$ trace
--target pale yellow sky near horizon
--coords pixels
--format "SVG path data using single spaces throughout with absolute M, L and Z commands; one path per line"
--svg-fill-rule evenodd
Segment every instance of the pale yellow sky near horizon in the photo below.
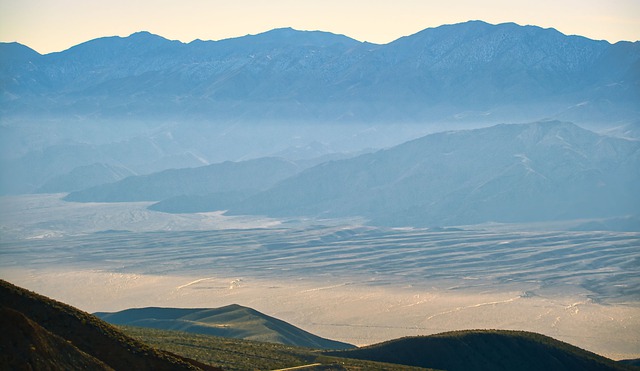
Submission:
M 234 1 L 202 0 L 120 0 L 98 1 L 62 0 L 0 0 L 0 41 L 7 42 L 17 41 L 30 47 L 41 53 L 60 51 L 80 43 L 102 36 L 126 36 L 138 31 L 148 31 L 170 39 L 189 42 L 195 39 L 216 40 L 258 33 L 280 27 L 291 27 L 301 30 L 320 30 L 346 35 L 358 40 L 384 44 L 429 27 L 474 20 L 482 20 L 494 24 L 506 22 L 555 28 L 565 34 L 575 34 L 594 39 L 615 42 L 622 40 L 635 41 L 640 40 L 640 0 L 487 0 L 483 1 L 471 0 L 427 1 L 411 0 L 377 1 L 373 0 L 326 0 L 321 2 L 305 0 L 238 0 Z

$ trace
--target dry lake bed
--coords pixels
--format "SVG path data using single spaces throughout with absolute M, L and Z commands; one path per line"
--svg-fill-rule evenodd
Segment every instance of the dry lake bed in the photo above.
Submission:
M 89 311 L 111 311 L 143 306 L 186 307 L 217 307 L 233 303 L 249 306 L 324 337 L 363 345 L 408 335 L 423 335 L 458 329 L 496 328 L 536 331 L 615 359 L 640 357 L 640 232 L 570 231 L 572 223 L 517 225 L 490 224 L 444 229 L 393 229 L 368 226 L 361 220 L 281 220 L 253 217 L 227 217 L 220 213 L 174 215 L 145 210 L 149 203 L 84 204 L 59 201 L 60 194 L 0 197 L 0 278 Z

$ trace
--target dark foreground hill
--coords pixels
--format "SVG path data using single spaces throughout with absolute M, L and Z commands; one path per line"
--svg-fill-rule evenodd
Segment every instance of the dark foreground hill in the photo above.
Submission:
M 209 364 L 213 364 L 229 371 L 260 370 L 272 370 L 304 366 L 303 370 L 330 370 L 379 371 L 406 370 L 426 370 L 423 368 L 394 364 L 336 357 L 324 355 L 319 350 L 272 343 L 268 343 L 198 334 L 188 333 L 180 331 L 154 329 L 141 327 L 118 326 L 124 333 L 148 344 L 161 349 Z
M 218 365 L 230 370 L 276 369 L 309 365 L 308 370 L 413 370 L 419 368 L 366 361 L 342 359 L 323 355 L 314 349 L 188 333 L 136 327 L 116 328 L 94 316 L 62 303 L 50 299 L 0 280 L 0 361 L 0 370 L 206 370 L 222 370 L 207 364 Z
M 452 371 L 463 370 L 489 371 L 502 370 L 548 370 L 582 371 L 587 370 L 631 370 L 635 368 L 611 360 L 568 344 L 540 334 L 520 331 L 476 330 L 451 332 L 423 337 L 408 337 L 353 350 L 326 353 L 335 356 L 432 368 Z
M 124 325 L 181 331 L 200 334 L 212 335 L 229 338 L 234 338 L 320 349 L 345 349 L 356 348 L 353 345 L 323 338 L 307 332 L 288 323 L 264 314 L 253 309 L 234 304 L 215 309 L 154 308 L 156 307 L 129 309 L 113 313 L 95 313 L 99 318 L 116 325 Z
M 29 369 L 44 370 L 48 369 L 83 370 L 89 369 L 104 370 L 217 370 L 219 369 L 163 351 L 157 350 L 127 336 L 110 325 L 89 314 L 67 305 L 15 286 L 0 279 L 1 326 L 3 333 L 0 339 L 0 369 Z
M 359 349 L 323 352 L 314 349 L 174 331 L 124 326 L 118 329 L 89 314 L 0 280 L 0 325 L 4 335 L 0 337 L 0 369 L 131 370 L 219 370 L 205 364 L 214 364 L 228 370 L 269 369 L 304 366 L 309 370 L 410 370 L 422 368 L 450 370 L 636 370 L 631 361 L 618 363 L 595 354 L 539 334 L 513 331 L 461 331 L 423 337 L 404 338 Z
M 3 330 L 0 346 L 2 353 L 0 364 L 5 369 L 22 365 L 28 365 L 35 370 L 52 368 L 69 370 L 78 369 L 109 370 L 113 369 L 98 359 L 82 351 L 61 337 L 47 330 L 21 313 L 10 308 L 2 307 L 0 311 L 0 326 Z

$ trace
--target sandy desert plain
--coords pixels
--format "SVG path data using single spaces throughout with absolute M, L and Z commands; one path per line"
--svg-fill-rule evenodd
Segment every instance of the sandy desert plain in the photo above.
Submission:
M 226 217 L 222 213 L 168 214 L 146 210 L 149 203 L 69 203 L 59 200 L 63 195 L 0 196 L 0 278 L 90 312 L 151 306 L 172 307 L 218 307 L 234 303 L 248 306 L 324 337 L 360 345 L 411 335 L 424 335 L 459 329 L 517 329 L 542 333 L 614 359 L 640 358 L 640 232 L 569 231 L 583 221 L 521 225 L 487 224 L 438 230 L 418 229 L 393 229 L 367 226 L 363 220 L 281 220 L 253 217 Z

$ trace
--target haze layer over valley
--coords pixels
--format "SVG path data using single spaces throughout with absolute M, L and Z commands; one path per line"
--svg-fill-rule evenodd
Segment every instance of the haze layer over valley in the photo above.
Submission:
M 535 331 L 616 359 L 640 357 L 640 201 L 636 187 L 640 182 L 640 69 L 639 42 L 606 43 L 537 27 L 473 22 L 427 29 L 385 45 L 365 44 L 341 35 L 283 29 L 216 42 L 198 41 L 186 44 L 146 33 L 92 40 L 63 52 L 41 55 L 21 44 L 2 44 L 0 116 L 0 274 L 3 279 L 86 310 L 105 312 L 145 306 L 215 308 L 235 303 L 251 307 L 323 337 L 359 345 L 401 337 L 460 329 L 489 328 Z
M 509 23 L 495 25 L 475 21 L 426 29 L 384 45 L 362 43 L 343 35 L 282 29 L 220 41 L 196 41 L 186 44 L 141 31 L 125 38 L 109 37 L 92 40 L 59 53 L 41 55 L 22 44 L 0 43 L 0 89 L 2 194 L 77 190 L 51 187 L 60 176 L 82 177 L 85 173 L 104 181 L 116 181 L 129 174 L 145 174 L 165 169 L 196 166 L 276 155 L 292 160 L 306 159 L 336 152 L 352 152 L 395 145 L 429 133 L 463 128 L 554 119 L 620 135 L 637 135 L 640 44 L 636 42 L 611 43 L 564 35 L 555 30 Z

